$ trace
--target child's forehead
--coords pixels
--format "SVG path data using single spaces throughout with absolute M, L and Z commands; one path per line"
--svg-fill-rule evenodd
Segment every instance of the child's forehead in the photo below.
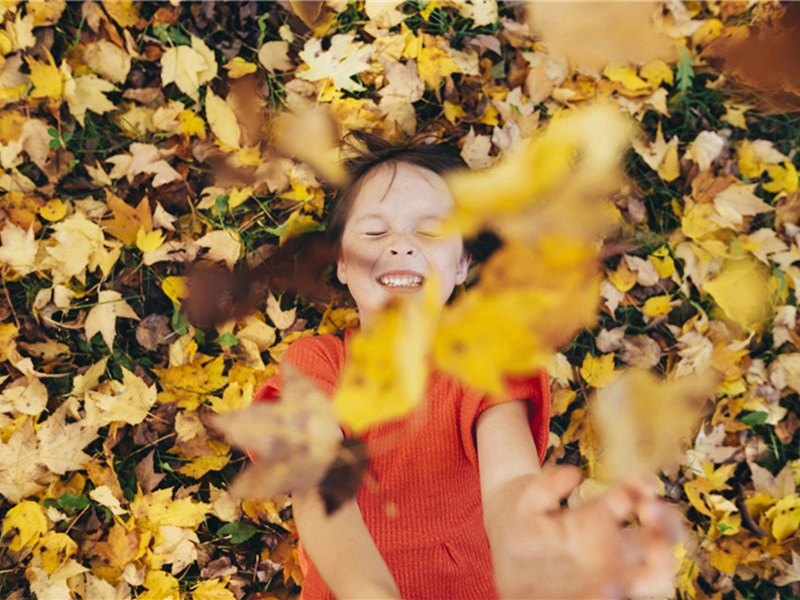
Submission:
M 354 197 L 350 216 L 383 205 L 388 199 L 392 205 L 401 199 L 403 208 L 410 210 L 428 209 L 433 214 L 451 210 L 453 201 L 449 190 L 443 178 L 432 170 L 412 164 L 401 162 L 383 163 L 365 174 Z

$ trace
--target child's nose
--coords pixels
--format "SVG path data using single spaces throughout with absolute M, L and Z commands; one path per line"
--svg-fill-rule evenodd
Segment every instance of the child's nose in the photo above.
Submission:
M 407 236 L 403 235 L 401 236 L 397 236 L 395 240 L 393 240 L 389 247 L 390 254 L 394 256 L 401 255 L 415 255 L 416 250 L 413 244 L 408 240 Z

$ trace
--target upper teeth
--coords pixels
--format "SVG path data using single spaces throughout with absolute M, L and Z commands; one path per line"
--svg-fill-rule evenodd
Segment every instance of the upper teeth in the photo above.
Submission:
M 390 287 L 416 287 L 421 285 L 423 281 L 422 276 L 412 275 L 388 275 L 380 278 L 380 283 Z

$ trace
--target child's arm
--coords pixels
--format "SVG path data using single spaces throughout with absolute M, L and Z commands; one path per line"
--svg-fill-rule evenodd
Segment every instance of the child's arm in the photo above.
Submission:
M 364 523 L 356 500 L 349 500 L 331 515 L 327 515 L 323 503 L 316 490 L 303 494 L 293 494 L 293 509 L 299 535 L 311 561 L 335 596 L 340 599 L 353 598 L 401 598 L 393 577 L 376 547 Z
M 495 577 L 501 597 L 570 598 L 645 596 L 661 595 L 672 591 L 673 564 L 672 551 L 680 525 L 676 514 L 645 484 L 640 482 L 616 486 L 595 500 L 575 509 L 562 509 L 561 502 L 580 482 L 580 470 L 566 466 L 540 470 L 534 443 L 526 420 L 526 406 L 521 400 L 492 406 L 481 414 L 476 425 L 476 434 L 485 524 L 492 551 Z M 632 517 L 638 517 L 641 526 L 635 529 L 624 527 Z

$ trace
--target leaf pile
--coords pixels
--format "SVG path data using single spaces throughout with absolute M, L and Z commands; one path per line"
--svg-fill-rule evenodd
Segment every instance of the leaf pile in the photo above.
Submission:
M 4 281 L 0 301 L 0 593 L 6 598 L 286 598 L 301 584 L 290 505 L 285 495 L 258 502 L 236 500 L 228 486 L 247 460 L 210 429 L 210 416 L 245 407 L 296 337 L 340 330 L 357 322 L 350 308 L 273 294 L 250 316 L 205 330 L 194 328 L 180 312 L 188 264 L 201 260 L 232 266 L 243 260 L 256 264 L 297 233 L 324 229 L 328 185 L 342 181 L 334 156 L 339 128 L 370 131 L 395 142 L 421 136 L 457 141 L 472 169 L 492 167 L 521 152 L 546 122 L 555 127 L 574 109 L 597 99 L 616 105 L 639 123 L 624 161 L 628 177 L 612 197 L 619 226 L 602 248 L 601 306 L 588 315 L 563 310 L 582 329 L 550 363 L 554 395 L 550 458 L 583 464 L 589 478 L 580 493 L 590 495 L 606 469 L 645 468 L 601 453 L 602 424 L 592 414 L 596 391 L 622 383 L 639 392 L 613 396 L 682 405 L 688 375 L 710 373 L 716 389 L 678 464 L 661 473 L 665 495 L 680 506 L 692 531 L 679 551 L 678 595 L 683 598 L 777 597 L 800 593 L 798 408 L 800 388 L 797 288 L 800 281 L 800 192 L 798 188 L 798 84 L 795 60 L 780 70 L 773 52 L 796 51 L 797 5 L 766 3 L 625 2 L 614 12 L 597 2 L 583 20 L 574 17 L 570 3 L 540 3 L 531 8 L 487 1 L 336 2 L 240 3 L 27 2 L 0 6 L 0 267 Z M 449 330 L 449 342 L 491 334 L 486 303 L 494 297 L 498 318 L 554 291 L 521 287 L 507 294 L 534 241 L 567 284 L 583 281 L 581 248 L 526 236 L 507 211 L 503 232 L 524 245 L 508 245 L 488 264 L 475 296 Z M 455 356 L 450 343 L 436 349 L 456 373 L 472 372 L 483 387 L 496 386 L 494 365 L 482 371 L 473 356 Z M 659 409 L 621 408 L 645 433 L 671 414 Z M 466 198 L 459 227 L 486 226 L 486 206 Z M 494 344 L 486 364 L 529 364 L 530 355 L 504 356 L 505 345 Z M 668 378 L 667 388 L 642 375 L 626 381 L 628 367 L 654 371 Z M 561 224 L 565 209 L 554 201 L 541 222 Z

